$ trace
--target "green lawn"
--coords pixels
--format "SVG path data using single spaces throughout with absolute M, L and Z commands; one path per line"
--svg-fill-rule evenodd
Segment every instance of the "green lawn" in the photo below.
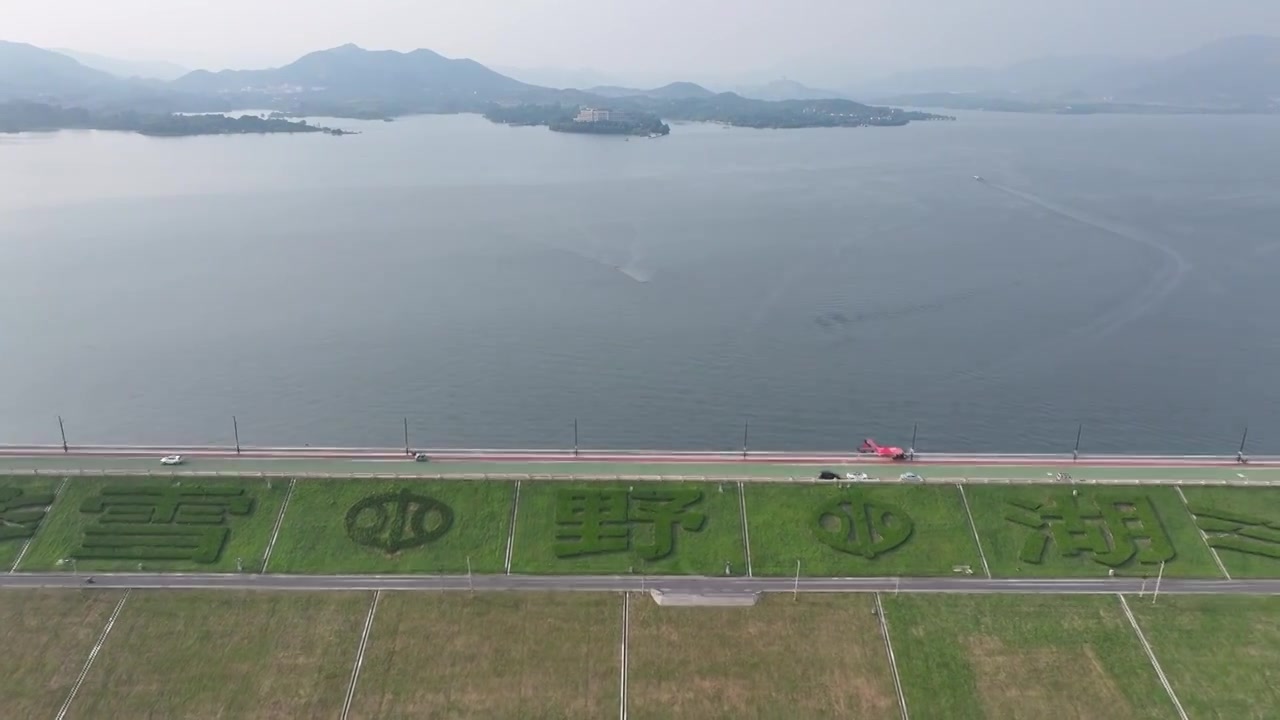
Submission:
M 133 590 L 69 711 L 70 718 L 296 718 L 337 717 L 341 710 L 372 593 L 141 591 Z
M 1098 718 L 1159 719 L 1175 717 L 1174 710 L 1115 596 L 986 595 L 944 594 L 885 596 L 883 601 L 908 708 L 912 717 L 957 720 L 999 720 L 1057 718 L 1094 719 Z
M 1114 566 L 1117 575 L 1157 575 L 1161 558 L 1167 558 L 1166 576 L 1222 577 L 1176 490 L 1169 487 L 1077 486 L 1078 497 L 1072 497 L 1072 486 L 1018 486 L 968 486 L 966 490 L 974 518 L 993 576 L 1026 577 L 1106 576 Z M 1099 550 L 1065 547 L 1046 529 L 1038 530 L 1010 519 L 1036 524 L 1049 505 L 1069 512 L 1075 502 L 1084 514 L 1113 513 L 1108 519 L 1084 519 L 1070 541 Z M 1041 538 L 1050 538 L 1039 555 L 1039 563 L 1023 558 L 1031 542 L 1039 543 Z M 1067 527 L 1065 520 L 1045 521 Z M 1040 510 L 1028 509 L 1037 505 L 1043 506 Z
M 514 483 L 471 481 L 351 480 L 347 481 L 299 480 L 288 508 L 269 568 L 273 572 L 316 573 L 466 573 L 468 556 L 474 573 L 503 572 Z M 370 544 L 358 543 L 348 532 L 347 514 L 363 502 L 365 508 L 356 513 L 354 529 Z M 448 508 L 452 522 L 445 525 L 446 514 L 439 504 Z M 421 511 L 421 526 L 415 526 L 414 518 Z M 420 545 L 411 544 L 414 537 L 426 540 Z M 392 538 L 410 545 L 392 546 Z
M 438 719 L 543 718 L 596 720 L 618 714 L 620 673 L 621 596 L 608 593 L 403 593 L 383 593 L 377 610 L 349 718 L 425 718 Z
M 660 607 L 645 595 L 632 596 L 629 643 L 628 690 L 630 717 L 652 719 L 752 718 L 785 720 L 817 718 L 897 719 L 900 715 L 887 657 L 870 595 L 803 595 L 795 602 L 790 595 L 765 595 L 756 607 Z
M 6 589 L 0 592 L 0 641 L 7 650 L 0 657 L 0 693 L 4 718 L 53 718 L 71 690 L 92 648 L 97 641 L 112 611 L 123 595 L 123 591 L 33 590 Z
M 289 484 L 283 480 L 267 481 L 249 478 L 229 479 L 134 477 L 130 478 L 73 478 L 53 507 L 20 567 L 23 571 L 72 570 L 72 565 L 58 561 L 78 555 L 75 565 L 78 570 L 123 571 L 143 569 L 149 571 L 168 570 L 237 571 L 237 559 L 242 559 L 244 572 L 258 571 Z M 126 527 L 152 531 L 198 533 L 207 538 L 221 527 L 230 529 L 219 553 L 214 541 L 212 561 L 191 559 L 193 550 L 177 547 L 170 539 L 131 536 L 127 547 L 109 547 L 118 556 L 110 559 L 85 557 L 87 531 L 124 532 Z M 200 512 L 205 506 L 178 500 L 176 517 L 180 522 L 154 522 L 106 523 L 116 511 L 135 515 L 140 507 L 154 519 L 166 514 L 165 503 L 173 503 L 174 493 L 185 493 L 188 499 L 205 491 L 225 494 L 227 512 L 221 517 Z M 118 503 L 87 512 L 85 506 L 111 497 L 112 492 L 133 493 L 118 498 Z M 131 553 L 174 552 L 171 558 L 145 557 Z M 118 538 L 108 536 L 106 542 L 117 543 Z M 139 505 L 140 497 L 153 505 Z M 146 493 L 169 493 L 165 497 Z
M 601 483 L 525 482 L 522 486 L 513 557 L 513 573 L 624 573 L 724 575 L 727 562 L 733 574 L 745 574 L 746 567 L 736 484 L 695 483 L 636 483 L 632 492 L 626 483 Z M 574 516 L 586 522 L 581 525 L 558 524 L 558 520 L 572 519 L 567 514 L 573 501 L 588 502 L 590 507 L 601 511 L 612 521 L 600 530 L 616 534 L 600 544 L 593 543 L 587 515 Z M 666 499 L 643 499 L 644 493 L 656 493 Z
M 1216 547 L 1218 555 L 1232 577 L 1280 577 L 1280 488 L 1205 488 L 1189 487 L 1183 489 L 1190 509 L 1201 512 L 1196 521 L 1208 531 L 1210 544 Z M 1258 520 L 1260 523 L 1237 522 L 1234 531 L 1221 522 L 1223 518 L 1212 518 L 1207 514 L 1222 510 L 1242 520 Z M 1240 535 L 1241 531 L 1255 536 Z
M 1280 704 L 1280 679 L 1276 673 L 1280 663 L 1280 624 L 1274 621 L 1280 614 L 1280 597 L 1234 596 L 1178 596 L 1162 594 L 1154 606 L 1148 598 L 1129 597 L 1130 606 L 1183 707 L 1191 718 L 1219 718 L 1223 720 L 1267 719 L 1276 717 Z
M 48 475 L 36 476 L 22 476 L 0 477 L 0 570 L 10 569 L 31 537 L 47 524 L 47 509 L 54 503 L 43 504 L 45 499 L 52 499 L 63 479 Z
M 754 575 L 793 575 L 799 558 L 803 575 L 830 576 L 951 575 L 956 566 L 968 566 L 979 575 L 983 571 L 958 489 L 954 486 L 863 486 L 842 489 L 831 486 L 748 485 L 746 490 L 747 512 Z M 877 526 L 867 534 L 868 519 Z M 821 524 L 818 516 L 828 510 Z

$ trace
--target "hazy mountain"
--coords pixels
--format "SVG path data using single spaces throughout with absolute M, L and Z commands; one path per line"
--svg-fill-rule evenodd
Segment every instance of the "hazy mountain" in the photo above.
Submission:
M 284 67 L 260 70 L 194 71 L 174 81 L 172 86 L 191 92 L 223 94 L 282 96 L 309 96 L 314 99 L 349 102 L 378 100 L 425 108 L 452 104 L 469 105 L 488 102 L 516 100 L 541 89 L 499 74 L 472 60 L 447 58 L 424 48 L 406 53 L 394 51 L 371 51 L 349 44 L 337 48 L 311 53 Z
M 95 95 L 120 85 L 121 81 L 107 73 L 89 68 L 67 56 L 26 44 L 0 41 L 0 99 L 20 98 L 29 99 L 45 98 L 71 101 Z
M 845 98 L 844 94 L 838 92 L 811 88 L 799 82 L 783 78 L 761 85 L 736 87 L 736 92 L 743 97 L 769 101 L 833 99 Z
M 121 59 L 67 49 L 55 49 L 54 52 L 67 56 L 87 67 L 105 72 L 120 78 L 139 78 L 171 81 L 188 73 L 189 69 L 176 64 L 163 61 L 138 61 Z
M 1153 59 L 1138 59 L 1109 56 L 1054 57 L 1032 60 L 1000 68 L 947 68 L 898 74 L 862 88 L 863 94 L 883 101 L 908 102 L 911 97 L 928 97 L 945 102 L 951 93 L 955 102 L 944 107 L 991 107 L 1001 104 L 1024 104 L 1029 107 L 1086 103 L 1142 104 L 1190 108 L 1241 110 L 1280 110 L 1280 38 L 1261 36 L 1229 37 L 1176 56 Z
M 1238 36 L 1210 43 L 1194 50 L 1134 69 L 1120 77 L 1123 87 L 1116 92 L 1117 97 L 1137 101 L 1203 105 L 1211 107 L 1280 108 L 1280 38 L 1264 36 Z
M 674 82 L 661 87 L 647 90 L 615 86 L 599 86 L 587 88 L 583 92 L 600 97 L 614 99 L 637 97 L 666 100 L 708 98 L 717 95 L 713 91 L 691 82 Z

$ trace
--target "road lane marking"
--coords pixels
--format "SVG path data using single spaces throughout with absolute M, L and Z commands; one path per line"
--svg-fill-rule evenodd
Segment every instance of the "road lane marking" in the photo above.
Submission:
M 507 541 L 505 557 L 505 573 L 509 575 L 511 571 L 514 540 L 518 512 L 518 508 L 521 486 L 521 480 L 517 480 L 515 484 L 515 488 L 512 508 L 509 525 L 509 536 Z
M 627 720 L 628 712 L 628 670 L 629 656 L 628 649 L 630 592 L 624 592 L 621 646 L 620 677 L 620 720 Z
M 1151 646 L 1145 637 L 1123 594 L 1117 594 L 1125 614 L 1142 645 L 1160 681 L 1174 705 L 1181 720 L 1188 720 L 1188 717 L 1162 669 Z
M 891 642 L 889 631 L 880 593 L 876 592 L 874 596 L 875 608 L 888 658 L 890 662 L 893 680 L 898 700 L 902 720 L 909 720 L 909 715 L 894 651 Z
M 126 589 L 124 594 L 116 605 L 105 626 L 97 642 L 92 648 L 88 657 L 68 696 L 56 716 L 56 720 L 64 720 L 66 715 L 78 692 L 108 636 L 114 624 L 132 590 Z
M 988 562 L 984 552 L 974 519 L 972 515 L 963 484 L 957 483 L 956 485 L 959 490 L 966 513 L 977 548 L 979 551 L 982 564 L 985 573 L 988 579 L 992 577 Z
M 1217 551 L 1213 546 L 1209 544 L 1207 533 L 1197 525 L 1198 530 L 1206 547 L 1207 547 L 1220 571 L 1227 580 L 1232 579 Z M 1195 514 L 1189 507 L 1189 503 L 1180 485 L 1175 488 L 1183 503 L 1189 515 L 1191 515 L 1194 523 L 1196 519 Z
M 745 491 L 743 482 L 739 480 L 738 487 L 740 506 L 740 514 L 742 526 L 744 550 L 747 567 L 747 577 L 753 577 L 753 573 L 751 557 L 748 522 L 745 501 Z
M 49 505 L 45 515 L 41 520 L 35 531 L 32 535 L 23 545 L 13 564 L 9 570 L 10 574 L 15 573 L 17 569 L 42 528 L 47 524 L 48 519 L 48 515 L 52 513 L 54 505 L 61 496 L 71 476 L 64 476 L 62 481 L 59 485 L 55 492 L 53 500 Z
M 260 573 L 265 573 L 282 526 L 283 519 L 296 485 L 296 477 L 291 479 L 290 485 L 276 520 L 270 540 L 264 554 Z
M 360 640 L 357 654 L 345 699 L 341 716 L 341 720 L 347 720 L 357 684 L 375 615 L 382 591 L 375 590 Z

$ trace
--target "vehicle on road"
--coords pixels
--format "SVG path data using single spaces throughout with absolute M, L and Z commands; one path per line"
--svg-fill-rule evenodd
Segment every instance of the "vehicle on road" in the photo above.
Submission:
M 922 477 L 916 473 L 912 472 L 907 472 L 900 475 L 900 480 L 905 481 L 919 482 L 924 481 Z
M 428 462 L 430 458 L 427 454 L 422 452 L 417 452 L 419 453 L 415 453 L 413 458 L 415 462 Z
M 180 455 L 170 455 L 163 457 L 160 461 L 162 465 L 180 465 L 184 463 L 184 458 Z
M 859 453 L 869 454 L 873 454 L 879 457 L 889 458 L 895 460 L 903 460 L 907 459 L 907 452 L 899 447 L 878 445 L 873 439 L 866 438 L 858 449 Z
M 854 481 L 867 481 L 869 478 L 867 474 L 862 472 L 855 473 L 846 473 L 846 479 Z

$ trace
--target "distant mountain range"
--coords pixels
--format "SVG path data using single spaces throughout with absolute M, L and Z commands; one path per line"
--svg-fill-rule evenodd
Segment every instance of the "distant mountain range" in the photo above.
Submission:
M 964 108 L 1025 109 L 1076 109 L 1080 106 L 1110 109 L 1157 109 L 1271 112 L 1280 111 L 1280 38 L 1265 36 L 1239 36 L 1219 40 L 1182 54 L 1155 60 L 1102 56 L 1044 58 L 999 68 L 948 68 L 899 74 L 860 88 L 863 95 L 877 98 L 879 102 Z
M 830 90 L 817 89 L 809 87 L 797 81 L 788 79 L 779 79 L 762 85 L 742 86 L 735 88 L 735 92 L 745 97 L 767 101 L 838 99 L 847 99 L 846 94 Z
M 54 52 L 70 57 L 86 67 L 105 72 L 120 78 L 136 78 L 167 81 L 176 79 L 191 71 L 187 68 L 173 63 L 162 61 L 139 61 L 119 59 L 97 54 L 66 49 L 53 49 Z

